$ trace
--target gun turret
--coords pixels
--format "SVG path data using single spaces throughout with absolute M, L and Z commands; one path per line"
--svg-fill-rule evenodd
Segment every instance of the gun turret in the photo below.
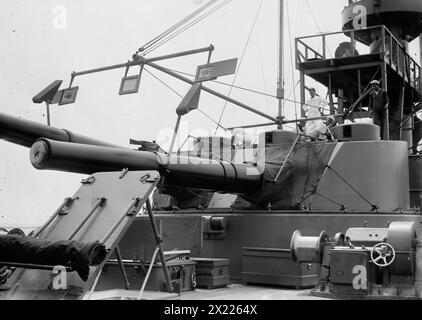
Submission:
M 35 168 L 42 170 L 55 170 L 85 174 L 106 171 L 118 171 L 126 168 L 130 170 L 158 170 L 163 178 L 159 186 L 164 193 L 170 193 L 176 189 L 198 189 L 207 191 L 236 194 L 241 196 L 255 206 L 262 208 L 271 203 L 272 207 L 287 208 L 296 208 L 301 199 L 291 193 L 299 188 L 295 187 L 299 180 L 300 185 L 306 184 L 313 184 L 315 179 L 308 178 L 305 182 L 297 178 L 303 176 L 292 171 L 303 172 L 308 165 L 293 160 L 296 156 L 286 160 L 285 156 L 294 145 L 296 136 L 293 132 L 277 131 L 264 133 L 262 146 L 258 152 L 261 156 L 265 153 L 264 157 L 256 164 L 215 160 L 195 156 L 169 155 L 159 152 L 137 151 L 73 133 L 67 130 L 50 127 L 31 121 L 21 119 L 0 113 L 0 139 L 24 146 L 31 147 L 30 154 L 31 162 Z M 300 148 L 296 151 L 304 155 L 297 155 L 298 159 L 308 158 L 309 148 Z M 280 179 L 274 180 L 276 176 L 281 174 Z M 303 185 L 299 190 L 307 190 Z M 316 171 L 321 171 L 323 166 Z
M 231 162 L 186 155 L 174 154 L 169 155 L 158 151 L 137 151 L 55 128 L 51 128 L 37 123 L 0 114 L 0 138 L 25 146 L 31 146 L 30 155 L 31 162 L 35 168 L 87 174 L 105 171 L 119 171 L 126 168 L 130 170 L 157 170 L 162 177 L 159 187 L 164 194 L 188 194 L 183 190 L 194 189 L 239 195 L 248 202 L 245 206 L 254 209 L 305 209 L 312 205 L 312 210 L 344 211 L 343 203 L 356 210 L 368 210 L 368 202 L 362 202 L 361 197 L 350 202 L 350 192 L 343 180 L 350 179 L 357 190 L 362 190 L 368 199 L 377 199 L 381 197 L 390 201 L 384 203 L 383 210 L 393 210 L 398 207 L 408 207 L 408 194 L 405 189 L 408 182 L 402 176 L 407 170 L 407 158 L 399 156 L 387 163 L 383 160 L 395 155 L 397 150 L 402 150 L 400 154 L 406 154 L 407 144 L 399 142 L 381 142 L 365 132 L 372 132 L 374 128 L 368 131 L 361 124 L 352 128 L 348 124 L 338 128 L 338 132 L 352 132 L 350 140 L 355 143 L 337 142 L 323 142 L 309 143 L 305 141 L 301 142 L 294 132 L 279 130 L 261 133 L 258 149 L 251 149 L 254 156 L 253 163 L 243 160 Z M 381 189 L 372 184 L 379 182 L 367 179 L 363 182 L 358 181 L 345 170 L 345 159 L 364 147 L 366 153 L 359 155 L 368 161 L 379 161 L 385 165 L 379 168 L 385 171 L 387 167 L 390 174 L 385 177 L 385 184 L 395 181 L 401 181 L 400 188 L 392 189 L 387 198 L 379 193 Z M 237 155 L 241 155 L 246 151 L 241 149 Z M 369 173 L 364 177 L 372 177 Z M 338 176 L 332 173 L 334 169 Z M 378 177 L 384 177 L 380 172 Z M 331 201 L 325 197 L 335 199 Z

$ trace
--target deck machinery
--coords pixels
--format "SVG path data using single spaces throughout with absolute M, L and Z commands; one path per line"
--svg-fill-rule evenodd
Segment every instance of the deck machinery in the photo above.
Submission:
M 301 75 L 301 102 L 305 103 L 306 77 L 310 77 L 327 87 L 331 112 L 343 115 L 341 123 L 332 129 L 333 141 L 311 141 L 292 132 L 279 129 L 261 134 L 258 145 L 236 147 L 223 138 L 209 138 L 193 152 L 167 155 L 156 149 L 136 151 L 2 114 L 0 118 L 0 138 L 29 147 L 31 162 L 36 169 L 57 170 L 89 174 L 78 193 L 92 197 L 91 204 L 107 191 L 118 199 L 125 198 L 111 184 L 120 183 L 126 176 L 136 192 L 140 176 L 142 182 L 158 188 L 154 196 L 156 229 L 165 252 L 189 252 L 190 257 L 230 259 L 230 280 L 250 284 L 275 285 L 300 288 L 319 286 L 315 293 L 341 294 L 345 297 L 391 297 L 420 298 L 420 271 L 421 267 L 419 226 L 422 222 L 420 212 L 422 189 L 422 157 L 418 153 L 417 145 L 422 137 L 420 121 L 417 116 L 422 88 L 420 67 L 408 53 L 407 44 L 422 32 L 422 2 L 414 0 L 364 0 L 350 2 L 342 12 L 343 28 L 342 32 L 296 38 L 296 63 Z M 141 276 L 145 271 L 146 261 L 156 254 L 157 234 L 151 226 L 151 216 L 131 214 L 122 229 L 115 225 L 108 234 L 112 239 L 108 261 L 95 269 L 87 284 L 77 293 L 73 290 L 61 291 L 60 298 L 83 298 L 87 291 L 117 289 L 143 290 Z M 377 125 L 357 121 L 368 116 L 368 83 L 374 79 L 380 80 L 391 101 L 387 116 L 388 123 L 383 134 Z M 43 297 L 47 281 L 34 283 L 34 274 L 16 273 L 7 280 L 11 290 L 4 295 L 9 298 Z M 42 236 L 55 239 L 67 233 L 66 227 L 79 223 L 63 219 L 44 225 Z M 367 267 L 368 280 L 354 291 L 355 269 L 343 260 L 347 256 L 359 266 Z M 97 219 L 94 215 L 85 231 L 88 238 L 105 236 L 98 226 L 91 230 Z M 390 257 L 391 249 L 396 253 L 394 264 L 389 258 L 382 266 L 373 253 Z M 137 197 L 149 206 L 147 199 L 152 189 L 146 188 Z M 184 272 L 176 272 L 173 281 L 186 282 Z M 382 290 L 406 284 L 406 290 Z M 333 284 L 333 273 L 327 275 L 325 266 L 337 272 Z M 330 250 L 339 254 L 327 258 Z M 127 214 L 134 211 L 132 207 L 122 212 Z M 371 291 L 365 290 L 367 282 L 371 284 Z M 113 225 L 107 220 L 105 228 Z M 112 176 L 103 177 L 108 171 Z M 324 230 L 320 237 L 314 236 Z

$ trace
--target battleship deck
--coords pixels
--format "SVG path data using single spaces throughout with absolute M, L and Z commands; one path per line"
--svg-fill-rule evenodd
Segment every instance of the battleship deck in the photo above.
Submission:
M 291 260 L 289 252 L 291 237 L 295 230 L 300 230 L 307 235 L 316 235 L 325 230 L 329 234 L 333 236 L 339 232 L 345 232 L 348 228 L 359 227 L 386 228 L 391 221 L 414 221 L 421 222 L 421 216 L 416 214 L 381 213 L 367 212 L 343 213 L 310 213 L 294 211 L 253 211 L 233 212 L 221 210 L 206 210 L 204 211 L 179 211 L 175 213 L 166 213 L 160 212 L 155 215 L 159 231 L 163 238 L 163 244 L 164 250 L 190 250 L 192 257 L 221 258 L 230 258 L 230 276 L 232 281 L 251 284 L 255 284 L 253 276 L 259 276 L 259 270 L 257 274 L 250 273 L 247 282 L 245 278 L 245 250 L 256 249 L 275 253 L 270 257 L 266 254 L 262 255 L 268 257 L 265 274 L 269 277 L 274 263 L 280 263 L 280 273 L 276 281 L 268 278 L 268 284 L 287 286 L 312 288 L 316 283 L 317 270 L 298 276 L 291 272 L 294 268 L 294 264 Z M 123 259 L 132 259 L 136 257 L 143 259 L 147 259 L 152 256 L 155 246 L 153 235 L 146 216 L 139 216 L 134 222 L 120 243 Z M 204 219 L 208 216 L 221 217 L 225 219 L 226 228 L 224 237 L 211 239 L 204 237 Z
M 181 293 L 181 295 L 158 292 L 145 292 L 142 299 L 149 300 L 234 300 L 328 300 L 325 298 L 317 297 L 311 295 L 310 290 L 298 290 L 275 287 L 257 286 L 247 286 L 240 284 L 232 284 L 227 287 L 213 290 L 202 289 L 198 289 L 188 292 Z M 132 299 L 137 299 L 140 291 L 132 290 L 107 290 L 106 291 L 94 292 L 90 298 L 92 300 L 109 300 Z

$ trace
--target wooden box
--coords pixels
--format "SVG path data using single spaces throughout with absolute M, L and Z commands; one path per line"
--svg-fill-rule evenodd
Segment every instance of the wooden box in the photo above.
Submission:
M 230 282 L 230 278 L 229 269 L 230 261 L 229 259 L 207 258 L 190 258 L 197 263 L 196 268 L 196 286 L 200 288 L 214 289 L 217 288 L 226 287 Z

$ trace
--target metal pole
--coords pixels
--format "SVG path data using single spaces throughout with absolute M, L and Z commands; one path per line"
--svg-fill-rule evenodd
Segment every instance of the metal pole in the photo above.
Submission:
M 181 118 L 180 114 L 177 119 L 175 127 L 174 132 L 171 143 L 168 153 L 168 162 L 170 159 L 171 153 L 173 152 L 174 144 L 175 144 L 175 140 L 178 133 L 179 128 L 181 119 Z
M 202 90 L 205 91 L 222 99 L 239 106 L 247 110 L 257 114 L 270 120 L 274 122 L 274 123 L 278 123 L 277 119 L 262 112 L 233 99 L 218 92 L 208 88 L 209 87 L 202 86 Z M 172 76 L 180 80 L 190 84 L 192 85 L 196 83 L 195 82 L 187 78 L 167 69 L 156 64 L 145 61 L 145 64 Z
M 329 74 L 329 83 L 328 92 L 329 96 L 330 114 L 331 114 L 335 113 L 336 109 L 335 111 L 334 104 L 332 94 L 332 75 L 330 71 Z
M 46 102 L 46 109 L 47 121 L 47 125 L 50 126 L 50 105 L 46 100 L 45 104 Z
M 298 141 L 301 136 L 302 135 L 297 135 L 297 136 L 285 159 L 277 174 L 275 178 L 272 182 L 275 183 L 277 183 L 280 176 L 284 168 Z
M 275 123 L 264 123 L 260 124 L 247 125 L 241 126 L 229 127 L 225 128 L 230 131 L 231 130 L 233 130 L 237 128 L 241 128 L 245 129 L 261 127 L 275 125 Z
M 167 264 L 164 256 L 164 252 L 162 246 L 162 242 L 163 240 L 159 234 L 158 230 L 152 211 L 150 200 L 149 199 L 146 201 L 146 205 L 149 217 L 152 227 L 158 250 L 159 248 L 159 253 L 161 262 L 167 285 L 169 292 L 172 293 L 173 291 L 173 287 L 167 266 Z M 151 264 L 155 263 L 151 260 Z
M 183 56 L 196 54 L 200 53 L 207 52 L 211 53 L 214 49 L 214 47 L 211 43 L 210 46 L 202 48 L 191 50 L 173 54 L 165 55 L 153 58 L 147 59 L 145 60 L 151 62 L 169 59 L 175 58 Z
M 389 109 L 386 109 L 384 115 L 384 126 L 382 132 L 381 131 L 382 140 L 390 140 L 389 131 Z M 387 66 L 385 60 L 382 64 L 382 82 L 383 90 L 387 92 L 388 92 L 388 85 L 387 80 L 388 82 Z
M 296 123 L 301 122 L 305 122 L 317 120 L 323 120 L 327 119 L 328 116 L 320 116 L 322 117 L 302 118 L 301 118 L 293 120 L 283 120 L 282 123 L 285 124 Z M 259 124 L 240 126 L 232 127 L 228 127 L 227 130 L 232 130 L 238 128 L 244 128 L 244 129 L 260 127 L 267 126 L 275 125 L 275 123 L 261 123 L 263 124 Z M 329 116 L 331 116 L 335 118 L 343 118 L 345 114 L 332 114 Z
M 54 219 L 62 213 L 62 211 L 65 207 L 69 207 L 77 198 L 66 198 L 60 206 L 55 212 L 48 220 L 45 224 L 32 235 L 33 237 L 37 237 L 52 223 Z
M 103 206 L 105 203 L 107 199 L 104 197 L 100 198 L 99 198 L 93 207 L 84 218 L 77 227 L 76 230 L 74 230 L 68 239 L 69 241 L 73 239 L 75 236 L 88 220 L 95 212 L 98 208 Z
M 359 98 L 362 94 L 361 75 L 361 69 L 357 69 L 358 83 L 358 92 Z M 360 108 L 362 108 L 362 103 L 359 104 Z
M 403 138 L 403 127 L 405 122 L 404 115 L 404 108 L 405 96 L 406 82 L 404 78 L 403 77 L 402 86 L 400 89 L 399 100 L 399 135 L 398 140 L 402 140 Z M 392 137 L 393 139 L 396 137 Z
M 338 95 L 337 102 L 337 109 L 339 113 L 344 113 L 344 102 L 343 97 L 344 99 L 344 93 L 343 89 L 338 89 L 337 97 Z M 344 122 L 344 121 L 343 119 L 338 123 L 343 124 Z
M 283 121 L 283 124 L 295 123 L 300 122 L 306 122 L 316 120 L 322 120 L 327 119 L 328 116 L 321 116 L 321 117 L 303 118 L 302 119 L 290 120 Z M 340 118 L 344 117 L 344 114 L 333 114 L 329 116 L 331 116 L 335 118 Z
M 303 71 L 301 71 L 300 74 L 300 98 L 301 106 L 300 104 L 301 117 L 303 118 L 305 117 L 305 113 L 303 109 L 303 105 L 305 104 L 305 76 Z
M 422 68 L 422 34 L 420 34 L 419 38 L 420 56 L 420 65 Z M 420 68 L 419 73 L 420 73 L 419 76 L 419 90 L 422 91 L 422 73 Z
M 138 60 L 131 61 L 124 63 L 107 66 L 83 71 L 75 72 L 72 73 L 72 77 L 90 74 L 100 72 L 116 69 L 124 68 L 132 66 L 141 65 L 147 62 L 151 62 L 179 57 L 189 55 L 205 52 L 209 52 L 214 50 L 214 46 L 210 44 L 210 46 L 198 49 L 191 50 L 162 56 L 157 57 L 148 59 L 144 59 L 142 58 Z
M 141 199 L 139 198 L 141 197 L 135 197 L 129 206 L 124 213 L 118 220 L 111 228 L 104 237 L 101 241 L 101 243 L 105 244 L 106 242 L 115 231 L 117 228 L 119 226 L 126 216 L 131 216 L 135 214 L 136 214 L 136 212 L 135 208 L 137 208 Z
M 210 50 L 209 51 L 207 61 L 207 63 L 210 63 L 212 55 L 212 53 L 214 49 L 215 48 L 211 45 L 209 46 L 213 48 Z
M 278 73 L 277 88 L 278 110 L 278 118 L 282 120 L 283 112 L 284 86 L 283 79 L 283 55 L 284 33 L 284 0 L 280 0 L 279 7 L 279 27 L 278 42 L 279 46 L 278 51 Z M 279 129 L 283 129 L 282 128 L 281 122 L 278 126 Z
M 129 290 L 130 286 L 124 265 L 120 250 L 118 246 L 116 246 L 115 251 L 115 253 L 118 263 L 121 273 L 126 290 Z

